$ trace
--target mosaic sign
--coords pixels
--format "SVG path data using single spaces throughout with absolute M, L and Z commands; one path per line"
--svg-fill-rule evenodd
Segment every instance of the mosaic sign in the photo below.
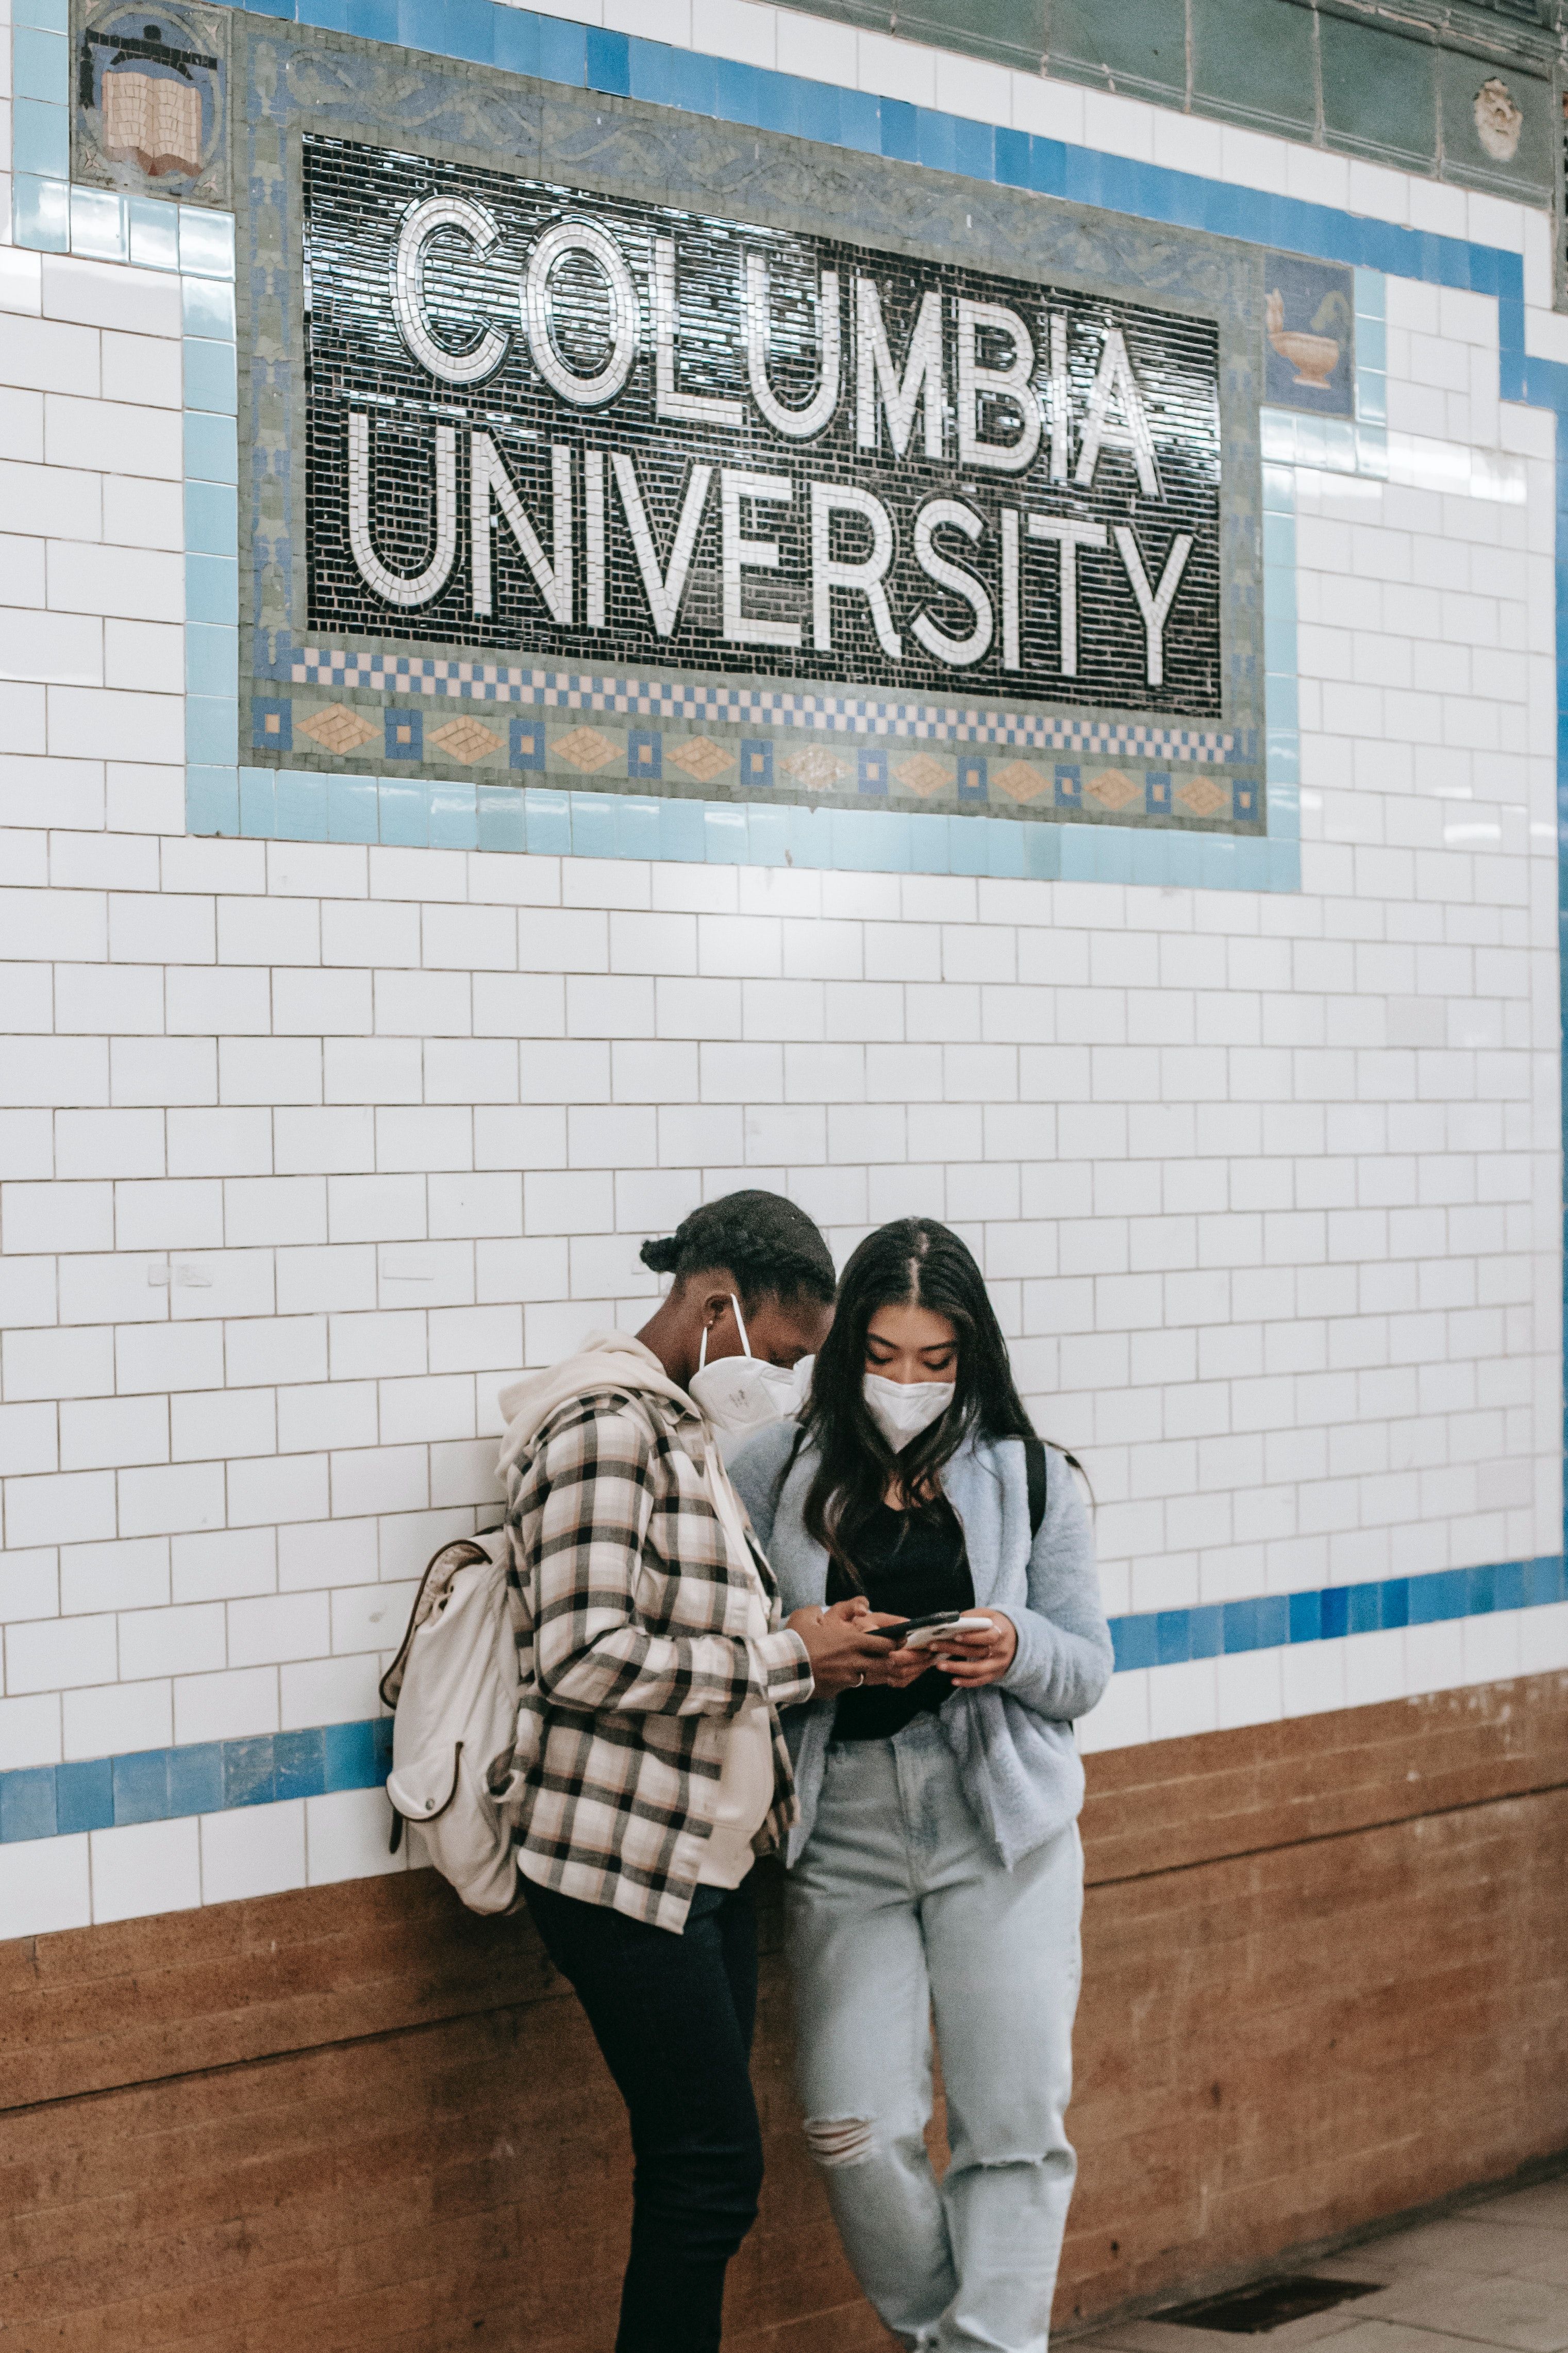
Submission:
M 1265 828 L 1258 409 L 1266 292 L 1256 250 L 861 154 L 242 14 L 239 192 L 243 668 L 249 681 L 241 762 L 443 782 L 457 806 L 498 786 L 1162 826 L 1258 832 Z
M 1222 711 L 1217 335 L 1213 321 L 890 254 L 310 137 L 303 150 L 310 310 L 310 621 L 325 630 L 725 672 L 936 691 L 983 685 L 1071 704 L 1217 718 Z

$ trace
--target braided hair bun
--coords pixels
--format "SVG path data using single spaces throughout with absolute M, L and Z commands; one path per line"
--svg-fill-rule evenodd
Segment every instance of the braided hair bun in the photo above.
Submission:
M 721 1267 L 735 1275 L 745 1304 L 766 1295 L 787 1300 L 805 1295 L 830 1304 L 836 1295 L 837 1281 L 832 1257 L 822 1233 L 812 1219 L 786 1198 L 760 1188 L 731 1193 L 692 1211 L 671 1236 L 644 1242 L 639 1254 L 643 1263 L 658 1273 L 681 1277 Z

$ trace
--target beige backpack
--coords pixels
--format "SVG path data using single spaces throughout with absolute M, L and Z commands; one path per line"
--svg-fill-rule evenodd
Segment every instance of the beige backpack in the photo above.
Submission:
M 485 1915 L 508 1912 L 520 1897 L 507 1799 L 512 1787 L 520 1688 L 513 1599 L 508 1577 L 508 1535 L 503 1526 L 438 1549 L 425 1572 L 401 1648 L 379 1685 L 384 1703 L 394 1710 L 393 1767 L 385 1786 L 395 1812 L 391 1846 L 396 1852 L 405 1821 L 419 1827 L 434 1866 L 451 1882 L 467 1907 Z

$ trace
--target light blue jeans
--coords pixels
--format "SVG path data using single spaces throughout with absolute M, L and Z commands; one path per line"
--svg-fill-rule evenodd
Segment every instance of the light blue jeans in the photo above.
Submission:
M 904 2347 L 924 2353 L 1043 2353 L 1076 2161 L 1063 2126 L 1071 2077 L 1070 2037 L 1080 1978 L 1081 1847 L 1071 1825 L 1008 1873 L 982 1837 L 938 1724 L 925 1717 L 888 1741 L 833 1745 L 811 1839 L 788 1880 L 787 1936 L 797 2011 L 798 2080 L 808 2135 L 850 2263 L 884 2322 Z M 946 2097 L 952 2163 L 939 2186 L 923 2144 L 932 2103 L 931 2027 L 933 2012 Z

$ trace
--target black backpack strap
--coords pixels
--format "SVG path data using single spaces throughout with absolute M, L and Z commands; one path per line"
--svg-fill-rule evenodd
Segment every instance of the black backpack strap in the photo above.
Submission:
M 1026 1461 L 1027 1493 L 1031 1541 L 1037 1536 L 1044 1519 L 1047 1504 L 1047 1451 L 1043 1441 L 1037 1436 L 1023 1440 Z

